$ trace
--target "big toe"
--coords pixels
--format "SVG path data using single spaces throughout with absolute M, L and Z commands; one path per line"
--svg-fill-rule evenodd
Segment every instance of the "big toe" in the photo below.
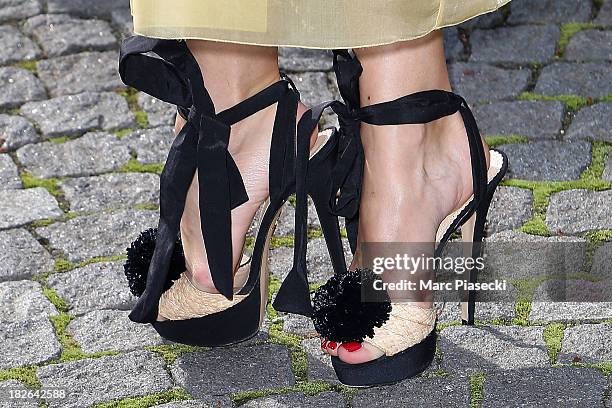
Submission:
M 339 348 L 338 357 L 343 361 L 350 364 L 359 364 L 374 360 L 384 355 L 384 352 L 372 345 L 366 342 L 359 343 L 355 342 L 345 343 Z
M 324 340 L 326 339 L 321 339 L 321 346 L 323 351 L 332 356 L 337 356 L 338 354 L 338 350 L 340 347 L 340 343 Z

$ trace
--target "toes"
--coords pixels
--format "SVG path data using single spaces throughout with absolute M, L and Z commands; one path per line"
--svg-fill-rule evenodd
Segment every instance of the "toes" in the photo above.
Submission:
M 372 345 L 366 342 L 361 343 L 355 342 L 351 342 L 349 343 L 343 343 L 338 351 L 338 357 L 343 361 L 350 364 L 357 364 L 362 363 L 376 359 L 384 355 L 384 352 Z
M 321 347 L 323 351 L 332 356 L 337 356 L 338 354 L 338 350 L 340 346 L 338 342 L 328 341 L 322 338 L 321 341 Z

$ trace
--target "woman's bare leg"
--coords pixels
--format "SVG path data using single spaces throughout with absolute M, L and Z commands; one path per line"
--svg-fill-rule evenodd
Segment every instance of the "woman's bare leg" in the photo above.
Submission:
M 363 188 L 360 209 L 359 242 L 427 243 L 432 254 L 437 228 L 443 219 L 467 200 L 472 195 L 472 184 L 469 148 L 462 119 L 458 113 L 427 124 L 388 126 L 377 126 L 362 124 L 361 135 L 365 153 Z M 434 32 L 420 39 L 384 46 L 358 49 L 354 50 L 363 67 L 363 73 L 360 79 L 361 107 L 394 99 L 416 92 L 435 89 L 451 90 L 444 53 L 442 32 Z M 329 352 L 350 363 L 360 363 L 382 356 L 382 351 L 367 343 L 362 343 L 362 347 L 352 352 L 343 347 Z M 416 304 L 425 307 L 432 307 L 430 300 Z

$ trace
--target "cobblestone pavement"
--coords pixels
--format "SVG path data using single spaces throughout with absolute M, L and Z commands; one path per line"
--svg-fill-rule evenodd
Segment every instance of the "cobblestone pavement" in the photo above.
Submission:
M 156 225 L 160 167 L 172 138 L 173 108 L 122 85 L 116 73 L 118 41 L 131 30 L 127 0 L 0 0 L 0 136 L 3 140 L 0 167 L 0 390 L 63 387 L 70 393 L 66 400 L 0 400 L 1 407 L 41 406 L 56 407 L 116 406 L 213 407 L 373 407 L 551 406 L 560 407 L 612 407 L 612 309 L 611 304 L 531 302 L 531 296 L 556 283 L 548 277 L 534 279 L 527 273 L 515 286 L 526 295 L 517 303 L 480 304 L 477 327 L 459 326 L 457 307 L 449 304 L 441 318 L 439 349 L 434 366 L 420 377 L 389 387 L 354 391 L 338 384 L 308 320 L 271 312 L 262 334 L 243 346 L 210 350 L 165 343 L 150 327 L 132 324 L 126 316 L 134 301 L 121 274 L 124 247 L 143 229 Z M 567 240 L 585 243 L 586 250 L 577 256 L 575 288 L 596 288 L 601 277 L 609 276 L 612 251 L 612 93 L 612 0 L 513 0 L 511 6 L 444 31 L 454 89 L 468 100 L 489 143 L 507 152 L 511 160 L 509 176 L 497 193 L 487 229 L 491 239 L 534 243 Z M 329 52 L 282 49 L 281 65 L 295 80 L 307 103 L 338 97 Z M 292 250 L 292 208 L 289 204 L 280 223 L 272 252 L 273 288 L 288 270 Z M 311 213 L 312 240 L 308 262 L 315 284 L 324 281 L 331 274 L 316 217 Z M 523 253 L 524 259 L 537 260 L 541 255 L 534 250 Z

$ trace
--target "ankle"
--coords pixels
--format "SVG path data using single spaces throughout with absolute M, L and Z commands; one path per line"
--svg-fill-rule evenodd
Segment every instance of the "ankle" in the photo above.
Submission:
M 198 266 L 196 267 L 188 267 L 187 273 L 188 273 L 190 280 L 195 287 L 199 290 L 211 293 L 217 293 L 218 291 L 214 285 L 210 271 L 207 266 Z

